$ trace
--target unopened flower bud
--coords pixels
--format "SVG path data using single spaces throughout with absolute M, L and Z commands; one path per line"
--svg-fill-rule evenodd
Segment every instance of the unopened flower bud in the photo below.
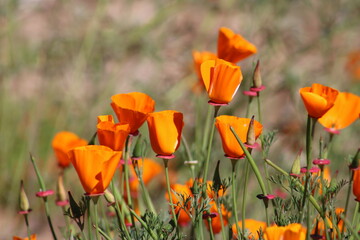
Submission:
M 132 157 L 132 159 L 141 158 L 142 154 L 143 143 L 141 135 L 140 135 L 137 140 L 135 146 L 133 150 Z
M 106 200 L 109 204 L 111 204 L 115 203 L 115 198 L 113 194 L 107 189 L 104 191 L 104 195 Z
M 30 206 L 27 195 L 26 194 L 24 187 L 23 181 L 21 179 L 20 194 L 20 199 L 19 204 L 21 213 L 22 212 L 26 212 L 30 211 Z
M 262 82 L 260 70 L 260 61 L 258 60 L 254 71 L 253 78 L 253 87 L 258 88 L 260 88 L 262 86 Z
M 300 151 L 294 161 L 291 169 L 291 174 L 297 175 L 300 174 L 301 170 L 301 160 L 300 162 L 301 151 Z
M 352 157 L 352 161 L 350 165 L 349 166 L 350 169 L 355 169 L 359 167 L 359 159 L 360 147 L 357 151 L 357 152 L 353 158 Z
M 67 201 L 67 194 L 64 187 L 63 180 L 63 176 L 61 173 L 58 177 L 57 185 L 56 190 L 57 200 L 55 201 L 62 201 L 60 202 Z
M 251 121 L 250 121 L 248 130 L 247 135 L 247 139 L 246 143 L 249 145 L 254 145 L 255 143 L 256 138 L 255 134 L 254 121 L 254 116 L 252 116 Z

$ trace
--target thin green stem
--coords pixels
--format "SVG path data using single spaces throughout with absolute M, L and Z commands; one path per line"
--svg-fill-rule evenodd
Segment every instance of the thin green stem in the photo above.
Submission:
M 47 218 L 48 223 L 53 237 L 55 239 L 53 240 L 57 240 L 57 238 L 53 227 L 52 222 L 50 215 L 49 207 L 48 205 L 47 198 L 45 197 L 42 199 L 44 200 L 45 210 Z
M 24 214 L 25 224 L 26 222 L 27 231 L 28 239 L 30 240 L 31 238 L 31 233 L 29 225 L 28 217 L 27 214 Z
M 350 231 L 352 233 L 350 239 L 351 240 L 355 238 L 356 240 L 360 240 L 359 233 L 358 233 L 355 225 L 355 230 L 352 224 L 347 220 L 345 216 L 341 215 L 340 214 L 340 218 L 344 221 L 345 225 Z
M 356 229 L 358 221 L 359 210 L 360 210 L 359 202 L 357 202 L 356 205 L 355 210 L 352 221 L 352 227 L 356 227 L 354 228 Z
M 215 106 L 214 115 L 213 117 L 211 131 L 207 148 L 207 156 L 205 164 L 205 168 L 203 178 L 204 182 L 206 182 L 207 178 L 208 170 L 212 148 L 213 138 L 215 130 L 215 126 L 214 121 L 215 123 L 215 119 L 217 116 L 218 112 L 220 108 L 221 107 Z M 203 188 L 203 194 L 205 194 L 206 190 L 206 188 L 207 187 Z M 204 185 L 206 186 L 206 184 Z
M 247 190 L 249 175 L 250 166 L 248 162 L 245 162 L 245 171 L 244 180 L 243 191 L 242 208 L 242 229 L 244 232 L 245 228 L 246 210 L 246 202 Z
M 181 138 L 182 142 L 184 147 L 185 147 L 185 152 L 186 150 L 187 157 L 189 161 L 193 160 L 193 156 L 192 155 L 187 141 L 183 134 L 182 133 Z
M 98 224 L 98 214 L 97 203 L 99 196 L 95 196 L 97 197 L 92 197 L 93 202 L 94 204 L 95 220 L 96 237 L 97 240 L 100 240 L 100 234 Z
M 236 190 L 236 168 L 237 160 L 231 160 L 232 166 L 231 185 L 232 183 L 232 193 L 233 209 L 233 213 L 235 218 L 235 222 L 237 231 L 238 238 L 240 239 L 242 239 L 238 237 L 242 235 L 242 233 L 239 224 L 238 214 L 237 207 L 237 200 L 236 195 L 237 197 Z
M 350 168 L 349 173 L 349 182 L 347 192 L 345 207 L 343 215 L 344 215 L 344 218 L 346 218 L 348 210 L 349 202 L 351 194 L 352 189 L 353 177 L 353 172 Z M 345 225 L 342 229 L 342 233 L 346 232 L 345 231 Z
M 112 240 L 112 238 L 105 233 L 102 229 L 97 226 L 95 226 L 98 232 L 107 240 Z
M 167 188 L 168 193 L 169 197 L 169 203 L 170 205 L 173 218 L 176 229 L 177 234 L 178 236 L 178 226 L 177 219 L 173 203 L 172 195 L 171 192 L 170 183 L 168 171 L 168 159 L 163 159 L 164 164 L 165 168 L 165 172 Z
M 258 114 L 258 118 L 260 123 L 262 123 L 261 107 L 261 105 L 260 92 L 257 92 L 257 100 Z
M 88 234 L 88 238 L 91 240 L 93 239 L 92 228 L 91 221 L 92 223 L 91 210 L 90 201 L 90 197 L 86 197 L 87 204 L 88 208 L 87 212 L 88 212 L 87 216 L 87 220 Z
M 250 96 L 248 97 L 248 101 L 245 117 L 248 118 L 249 118 L 250 109 L 253 98 L 254 97 Z
M 208 107 L 207 118 L 206 116 L 205 127 L 203 139 L 202 146 L 202 151 L 205 151 L 206 149 L 206 145 L 208 142 L 210 126 L 211 120 L 212 107 L 210 104 Z
M 130 189 L 129 178 L 129 167 L 128 162 L 130 149 L 132 137 L 130 136 L 129 135 L 126 142 L 125 155 L 125 162 L 123 166 L 124 166 L 125 184 L 126 187 L 127 201 L 130 208 L 133 208 L 132 201 L 131 193 Z M 133 227 L 135 227 L 135 221 L 133 216 L 131 214 L 131 222 Z
M 207 219 L 209 225 L 210 239 L 213 240 L 214 240 L 215 236 L 214 238 L 214 235 L 212 227 L 212 220 L 209 216 Z
M 220 219 L 221 227 L 221 229 L 222 239 L 225 240 L 227 239 L 225 233 L 225 228 L 222 212 L 221 205 L 219 201 L 218 196 L 215 202 L 216 202 L 216 203 Z

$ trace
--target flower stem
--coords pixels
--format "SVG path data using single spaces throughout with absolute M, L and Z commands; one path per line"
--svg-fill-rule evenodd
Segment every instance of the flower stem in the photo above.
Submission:
M 94 205 L 95 219 L 95 223 L 96 235 L 96 239 L 99 240 L 100 240 L 100 234 L 98 224 L 98 213 L 97 204 L 99 197 L 100 196 L 94 196 L 96 197 L 91 197 Z
M 25 224 L 26 222 L 27 231 L 28 239 L 30 240 L 31 238 L 31 233 L 29 225 L 28 217 L 27 214 L 24 214 Z
M 93 239 L 92 228 L 91 224 L 92 220 L 90 219 L 92 219 L 91 214 L 90 197 L 86 197 L 87 204 L 88 208 L 87 212 L 88 212 L 87 216 L 88 232 L 88 238 L 91 240 Z
M 244 232 L 245 228 L 246 210 L 246 203 L 247 189 L 249 174 L 249 167 L 250 167 L 248 162 L 245 162 L 245 168 L 244 185 L 243 191 L 242 208 L 242 229 Z
M 232 166 L 232 173 L 231 177 L 232 189 L 232 195 L 233 207 L 233 211 L 235 219 L 235 221 L 237 232 L 238 237 L 243 234 L 242 233 L 241 230 L 238 224 L 239 220 L 238 219 L 237 202 L 236 195 L 236 165 L 238 161 L 239 160 L 231 160 Z M 241 239 L 240 237 L 239 239 Z
M 124 163 L 124 169 L 125 181 L 127 200 L 128 204 L 131 209 L 133 208 L 129 181 L 129 167 L 128 162 L 130 149 L 132 137 L 130 136 L 127 137 L 126 143 Z M 131 215 L 131 219 L 132 227 L 135 227 L 135 221 L 133 215 Z
M 176 229 L 176 234 L 178 235 L 179 230 L 178 229 L 177 217 L 176 216 L 174 207 L 172 197 L 170 185 L 170 183 L 168 171 L 168 159 L 163 159 L 164 164 L 165 168 L 165 172 L 167 188 L 168 193 L 169 197 L 169 203 L 171 207 L 171 210 L 174 222 Z

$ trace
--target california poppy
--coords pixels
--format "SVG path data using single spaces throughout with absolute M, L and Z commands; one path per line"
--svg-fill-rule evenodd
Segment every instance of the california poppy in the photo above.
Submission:
M 232 30 L 224 27 L 219 29 L 218 44 L 218 58 L 220 58 L 233 63 L 236 63 L 240 61 L 257 52 L 257 48 L 253 44 L 249 42 L 239 34 L 235 34 Z
M 283 239 L 296 240 L 305 240 L 306 238 L 306 228 L 301 225 L 302 224 L 297 223 L 293 223 L 288 225 L 287 225 L 283 235 Z
M 123 124 L 119 123 L 114 125 L 113 121 L 103 121 L 99 120 L 101 121 L 97 124 L 97 134 L 99 142 L 102 145 L 109 147 L 115 151 L 122 151 L 124 147 L 126 139 L 130 132 L 130 129 L 129 124 Z M 103 119 L 106 120 L 106 118 Z
M 283 235 L 286 229 L 287 228 L 283 226 L 279 226 L 275 225 L 273 226 L 267 227 L 264 232 L 264 239 L 267 240 L 278 240 L 283 239 Z
M 360 110 L 360 97 L 351 93 L 342 92 L 338 94 L 338 95 L 333 106 L 320 118 L 318 119 L 319 123 L 323 125 L 325 128 L 333 130 L 339 130 L 344 128 L 348 126 L 352 123 L 359 118 Z
M 243 142 L 247 142 L 247 134 L 249 126 L 251 119 L 247 118 L 240 118 L 233 116 L 222 115 L 216 118 L 215 125 L 220 135 L 222 142 L 223 149 L 227 157 L 234 158 L 241 158 L 244 154 L 243 150 L 233 134 L 230 129 L 230 126 L 232 126 L 237 134 Z M 262 131 L 262 126 L 257 120 L 254 121 L 255 139 L 259 137 Z
M 353 174 L 354 174 L 353 177 L 353 194 L 355 195 L 356 199 L 356 201 L 360 201 L 360 168 L 357 168 L 352 171 L 354 171 Z
M 110 183 L 111 180 L 119 163 L 122 152 L 120 151 L 113 151 L 112 149 L 105 146 L 93 145 L 78 147 L 70 150 L 68 154 L 70 159 L 76 170 L 80 179 L 82 185 L 86 193 L 90 195 L 103 193 Z
M 179 225 L 182 226 L 186 226 L 191 220 L 191 219 L 188 213 L 184 209 L 190 210 L 190 204 L 189 200 L 186 206 L 182 205 L 185 203 L 181 200 L 186 200 L 188 197 L 192 196 L 192 193 L 190 189 L 187 185 L 178 184 L 174 184 L 172 185 L 171 186 L 172 191 L 171 193 L 172 203 L 175 207 L 175 212 L 178 216 L 177 220 Z M 166 199 L 169 200 L 169 196 L 167 192 L 166 195 Z M 182 195 L 184 199 L 181 198 Z
M 208 60 L 213 60 L 217 58 L 216 54 L 206 51 L 201 52 L 197 51 L 193 51 L 192 53 L 194 65 L 195 72 L 197 75 L 199 81 L 198 81 L 196 85 L 194 85 L 193 90 L 196 92 L 200 92 L 203 88 L 204 85 L 201 74 L 201 68 L 200 68 L 202 63 Z
M 134 92 L 126 94 L 118 94 L 111 97 L 112 102 L 111 105 L 113 109 L 116 114 L 118 119 L 121 124 L 129 124 L 130 128 L 130 134 L 136 134 L 139 127 L 144 123 L 147 118 L 148 114 L 154 111 L 155 107 L 155 101 L 149 96 L 143 93 L 137 92 Z
M 300 89 L 300 94 L 309 116 L 313 117 L 314 118 L 319 118 L 323 116 L 334 104 L 338 94 L 338 90 L 319 84 L 315 83 L 310 87 L 305 87 Z
M 29 240 L 29 238 L 27 237 L 23 238 L 16 236 L 15 237 L 14 235 L 13 240 Z M 36 234 L 32 234 L 30 237 L 30 240 L 36 240 L 37 239 Z
M 234 65 L 231 63 L 220 59 L 214 60 L 207 60 L 201 64 L 201 72 L 203 81 L 208 94 L 211 101 L 218 104 L 228 104 L 232 100 L 238 89 L 242 81 L 243 77 L 239 66 Z
M 181 138 L 182 129 L 184 124 L 183 121 L 183 113 L 171 110 L 165 111 L 150 113 L 147 120 L 150 138 L 151 144 L 153 151 L 159 155 L 168 156 L 172 155 L 178 148 L 180 144 Z
M 61 131 L 63 132 L 58 132 L 54 137 L 52 141 L 52 146 L 56 156 L 58 163 L 60 167 L 65 168 L 69 166 L 70 164 L 70 160 L 67 155 L 68 151 L 73 148 L 76 147 L 83 146 L 87 145 L 88 142 L 86 140 L 82 139 L 75 134 L 71 132 L 65 131 Z
M 266 222 L 254 220 L 255 219 L 246 219 L 245 222 L 245 228 L 248 234 L 248 238 L 251 239 L 255 239 L 255 240 L 259 239 L 259 237 L 258 232 L 259 232 L 261 228 L 262 233 L 263 232 L 265 231 L 267 225 Z M 235 224 L 232 225 L 232 230 L 235 236 L 237 235 L 237 229 Z M 238 224 L 239 227 L 242 228 L 242 221 L 239 221 Z

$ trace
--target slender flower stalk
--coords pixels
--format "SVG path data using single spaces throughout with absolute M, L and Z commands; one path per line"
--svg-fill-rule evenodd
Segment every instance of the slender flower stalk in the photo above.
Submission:
M 124 172 L 125 178 L 125 182 L 127 201 L 128 205 L 131 209 L 133 208 L 132 199 L 130 188 L 129 179 L 129 167 L 128 163 L 129 155 L 130 147 L 131 149 L 132 136 L 129 135 L 126 141 L 125 154 Z M 131 222 L 133 227 L 135 227 L 135 221 L 133 216 L 131 214 Z
M 239 222 L 238 217 L 237 205 L 236 190 L 236 165 L 238 161 L 239 160 L 231 160 L 232 166 L 232 173 L 231 177 L 232 189 L 232 202 L 234 211 L 234 215 L 235 219 L 236 227 L 238 235 L 238 236 L 243 235 L 242 231 L 240 229 L 238 222 Z
M 94 222 L 95 221 L 96 237 L 97 240 L 100 240 L 100 234 L 98 224 L 98 211 L 97 204 L 100 196 L 91 196 L 92 201 L 94 205 L 95 218 Z
M 247 190 L 249 174 L 250 166 L 248 162 L 245 162 L 245 169 L 244 180 L 243 191 L 242 208 L 242 226 L 243 232 L 245 228 L 246 212 L 246 202 Z M 236 225 L 238 225 L 237 222 Z

